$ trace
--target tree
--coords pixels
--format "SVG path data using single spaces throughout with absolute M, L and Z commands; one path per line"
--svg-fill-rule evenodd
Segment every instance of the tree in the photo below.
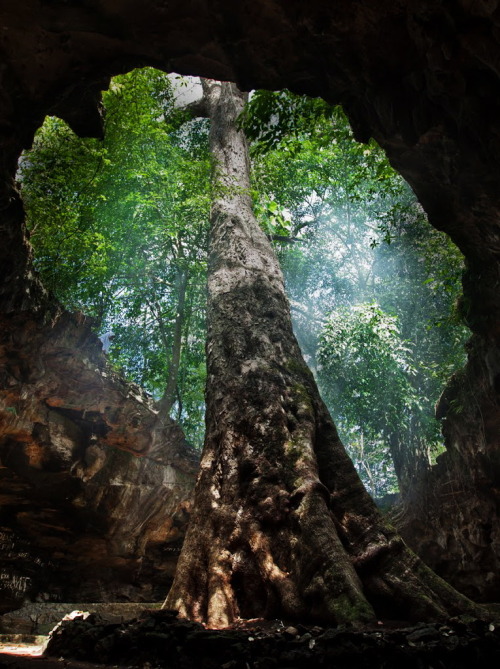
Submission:
M 340 109 L 284 91 L 278 93 L 256 92 L 245 113 L 243 125 L 254 139 L 257 215 L 274 242 L 284 271 L 296 335 L 349 452 L 370 489 L 380 495 L 394 490 L 394 467 L 398 475 L 399 487 L 405 498 L 415 480 L 430 467 L 431 459 L 444 448 L 439 423 L 434 416 L 434 406 L 448 378 L 465 363 L 464 344 L 468 335 L 456 316 L 456 303 L 460 295 L 463 258 L 448 238 L 430 226 L 420 205 L 403 179 L 392 170 L 384 153 L 374 142 L 364 146 L 354 141 L 349 124 Z M 381 405 L 380 388 L 375 371 L 380 368 L 377 356 L 370 356 L 373 331 L 358 320 L 369 302 L 378 303 L 388 317 L 398 316 L 401 343 L 406 349 L 406 380 L 392 385 L 391 398 L 402 410 L 396 420 L 383 411 L 369 411 Z M 345 346 L 353 333 L 347 328 L 336 328 L 335 339 L 328 335 L 330 314 L 342 313 L 344 320 L 354 326 L 358 336 L 359 365 L 351 355 L 336 361 L 351 383 L 340 383 L 332 365 L 323 365 L 320 373 L 317 356 L 321 343 L 323 362 Z M 360 346 L 362 330 L 368 346 Z
M 431 227 L 418 204 L 414 202 L 403 203 L 381 226 L 385 240 L 376 249 L 375 275 L 377 280 L 381 308 L 397 316 L 401 338 L 409 352 L 409 361 L 412 371 L 410 379 L 414 399 L 399 426 L 391 437 L 393 453 L 399 453 L 399 468 L 403 474 L 401 487 L 407 504 L 415 502 L 412 489 L 429 470 L 433 458 L 444 450 L 441 423 L 435 418 L 435 406 L 451 376 L 463 367 L 466 361 L 465 345 L 471 331 L 465 326 L 458 309 L 462 293 L 461 279 L 464 267 L 463 256 L 447 236 Z
M 35 263 L 45 283 L 69 309 L 78 309 L 95 318 L 97 331 L 114 333 L 109 358 L 159 400 L 160 421 L 174 412 L 193 444 L 202 444 L 204 364 L 204 324 L 207 238 L 209 201 L 209 172 L 207 132 L 202 122 L 188 122 L 188 116 L 176 108 L 172 86 L 166 74 L 147 68 L 114 78 L 103 96 L 105 126 L 104 141 L 77 138 L 61 120 L 49 118 L 38 133 L 33 148 L 22 157 L 20 177 L 35 254 Z
M 382 311 L 378 305 L 373 303 L 339 308 L 327 317 L 320 336 L 318 374 L 326 402 L 335 408 L 336 420 L 340 433 L 348 435 L 351 447 L 350 452 L 363 480 L 374 497 L 381 496 L 388 491 L 394 492 L 396 482 L 391 474 L 390 459 L 394 464 L 399 482 L 404 483 L 407 470 L 405 458 L 409 453 L 402 453 L 393 435 L 404 433 L 407 422 L 414 413 L 418 400 L 410 379 L 415 374 L 410 361 L 410 352 L 401 337 L 397 318 Z
M 393 529 L 385 523 L 365 489 L 343 447 L 294 336 L 280 267 L 269 241 L 254 217 L 250 193 L 249 162 L 245 136 L 235 123 L 246 98 L 230 83 L 204 82 L 205 102 L 211 123 L 210 142 L 213 160 L 213 192 L 208 290 L 207 390 L 206 435 L 192 518 L 166 605 L 195 620 L 203 620 L 215 628 L 228 625 L 238 617 L 273 616 L 319 620 L 332 623 L 370 621 L 377 615 L 418 619 L 436 618 L 473 608 L 472 604 L 432 573 L 404 544 Z

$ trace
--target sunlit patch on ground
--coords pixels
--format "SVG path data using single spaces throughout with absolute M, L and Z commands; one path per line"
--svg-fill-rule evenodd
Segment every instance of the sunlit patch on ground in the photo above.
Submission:
M 0 654 L 4 654 L 25 656 L 36 657 L 41 656 L 45 648 L 47 640 L 47 636 L 15 635 L 6 635 L 4 636 L 0 635 Z

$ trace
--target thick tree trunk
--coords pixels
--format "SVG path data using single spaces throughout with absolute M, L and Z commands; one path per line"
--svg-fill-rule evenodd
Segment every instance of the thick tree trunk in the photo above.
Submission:
M 428 570 L 383 520 L 365 489 L 343 447 L 294 336 L 280 268 L 269 242 L 254 218 L 251 204 L 247 146 L 235 122 L 245 100 L 232 83 L 205 82 L 204 86 L 211 123 L 211 147 L 214 159 L 214 193 L 209 274 L 208 361 L 206 439 L 195 496 L 195 507 L 178 566 L 177 575 L 165 605 L 192 619 L 205 621 L 212 627 L 222 627 L 241 617 L 278 617 L 335 623 L 366 621 L 382 615 L 409 619 L 438 618 L 474 606 Z

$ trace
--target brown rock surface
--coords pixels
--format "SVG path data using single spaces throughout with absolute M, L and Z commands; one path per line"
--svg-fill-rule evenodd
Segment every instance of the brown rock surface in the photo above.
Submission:
M 82 317 L 53 309 L 48 323 L 30 313 L 6 316 L 1 319 L 0 352 L 0 534 L 2 549 L 0 560 L 0 611 L 8 610 L 30 599 L 64 601 L 160 600 L 165 594 L 172 577 L 189 510 L 189 500 L 197 467 L 197 456 L 187 444 L 179 427 L 175 423 L 159 424 L 153 402 L 136 386 L 127 383 L 111 370 L 89 323 Z
M 48 635 L 55 626 L 62 620 L 68 620 L 89 613 L 96 614 L 105 622 L 115 624 L 130 621 L 138 617 L 144 609 L 153 610 L 160 609 L 162 603 L 151 603 L 124 602 L 120 603 L 30 603 L 16 610 L 0 616 L 0 644 L 17 640 L 26 642 L 33 641 L 33 637 L 41 637 L 44 642 L 43 636 Z
M 406 502 L 406 508 L 398 522 L 402 535 L 433 569 L 475 601 L 500 601 L 500 454 L 498 448 L 498 436 L 500 429 L 495 383 L 484 366 L 488 355 L 480 338 L 476 336 L 469 343 L 469 360 L 466 368 L 453 376 L 437 405 L 437 415 L 443 418 L 443 430 L 448 448 L 446 453 L 438 457 L 437 463 L 422 480 L 417 481 Z

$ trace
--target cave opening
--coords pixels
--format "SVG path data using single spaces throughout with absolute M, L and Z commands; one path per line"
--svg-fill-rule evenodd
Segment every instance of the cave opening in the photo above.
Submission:
M 455 329 L 462 265 L 460 257 L 443 235 L 430 228 L 412 192 L 392 170 L 377 144 L 358 145 L 342 112 L 317 101 L 292 95 L 260 92 L 254 95 L 244 123 L 253 142 L 254 204 L 267 235 L 272 239 L 284 270 L 296 333 L 363 481 L 373 497 L 392 499 L 402 481 L 406 484 L 443 449 L 439 427 L 432 415 L 444 381 L 466 361 L 462 349 L 467 333 Z M 67 309 L 80 311 L 90 317 L 114 368 L 145 389 L 182 428 L 189 442 L 199 450 L 203 443 L 205 304 L 209 169 L 206 121 L 195 116 L 201 93 L 196 80 L 147 69 L 114 78 L 103 100 L 104 140 L 80 139 L 58 118 L 48 118 L 38 132 L 33 147 L 21 156 L 17 177 L 27 214 L 27 225 L 35 252 L 34 263 L 45 285 Z M 381 398 L 380 388 L 397 388 L 390 401 Z

